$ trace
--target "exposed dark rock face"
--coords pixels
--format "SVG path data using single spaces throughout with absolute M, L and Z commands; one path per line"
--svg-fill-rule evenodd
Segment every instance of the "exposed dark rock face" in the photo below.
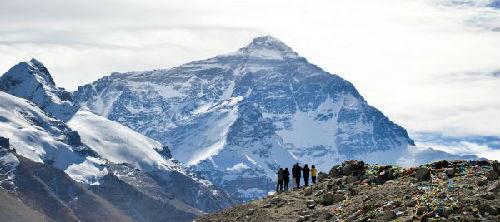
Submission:
M 9 139 L 4 137 L 0 136 L 0 148 L 7 149 L 9 149 L 10 146 Z
M 15 191 L 20 200 L 26 205 L 33 209 L 46 215 L 51 219 L 59 221 L 131 221 L 131 218 L 127 216 L 108 202 L 75 182 L 62 171 L 47 165 L 33 162 L 21 156 L 17 156 L 20 162 L 15 172 L 14 183 L 16 187 Z

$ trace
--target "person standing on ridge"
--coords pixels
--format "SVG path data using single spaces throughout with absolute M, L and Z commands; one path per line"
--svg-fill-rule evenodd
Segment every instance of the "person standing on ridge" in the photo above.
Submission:
M 308 185 L 309 179 L 309 175 L 310 169 L 309 169 L 307 164 L 305 164 L 302 170 L 304 180 L 305 186 L 306 188 Z
M 299 188 L 300 186 L 300 181 L 302 168 L 300 167 L 298 163 L 297 163 L 293 166 L 292 171 L 293 178 L 295 179 L 295 181 L 296 187 Z
M 315 184 L 316 184 L 317 170 L 315 167 L 315 165 L 312 165 L 311 172 L 312 183 Z
M 284 172 L 283 170 L 284 180 L 284 190 L 288 190 L 289 178 L 290 174 L 288 168 L 285 168 Z
M 283 184 L 284 176 L 284 172 L 282 168 L 279 168 L 278 172 L 277 173 L 278 181 L 276 189 L 276 192 L 281 191 L 283 191 Z

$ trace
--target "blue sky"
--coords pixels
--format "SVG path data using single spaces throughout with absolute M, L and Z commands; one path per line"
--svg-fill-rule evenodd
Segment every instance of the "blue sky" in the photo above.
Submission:
M 4 72 L 15 63 L 35 57 L 45 63 L 53 74 L 58 85 L 74 90 L 78 86 L 95 80 L 114 71 L 147 70 L 172 67 L 194 60 L 202 59 L 236 50 L 245 45 L 255 36 L 272 35 L 280 39 L 310 61 L 330 72 L 338 74 L 353 83 L 369 103 L 380 109 L 394 121 L 407 129 L 419 145 L 436 147 L 455 152 L 467 152 L 490 156 L 496 155 L 498 147 L 488 143 L 480 143 L 475 138 L 498 138 L 500 134 L 500 18 L 499 1 L 483 0 L 474 1 L 460 0 L 328 0 L 309 1 L 287 0 L 268 1 L 260 0 L 247 1 L 239 0 L 190 0 L 176 1 L 142 0 L 75 1 L 57 0 L 3 0 L 0 9 L 0 72 Z

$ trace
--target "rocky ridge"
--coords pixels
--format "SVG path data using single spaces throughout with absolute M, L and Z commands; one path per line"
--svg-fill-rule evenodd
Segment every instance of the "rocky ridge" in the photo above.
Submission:
M 495 161 L 480 160 L 476 161 L 456 161 L 440 161 L 414 168 L 401 168 L 397 166 L 366 165 L 360 161 L 348 161 L 331 169 L 329 174 L 321 173 L 319 177 L 319 183 L 311 187 L 295 189 L 270 195 L 262 199 L 228 209 L 213 215 L 200 216 L 196 221 L 500 221 L 500 197 L 499 163 Z

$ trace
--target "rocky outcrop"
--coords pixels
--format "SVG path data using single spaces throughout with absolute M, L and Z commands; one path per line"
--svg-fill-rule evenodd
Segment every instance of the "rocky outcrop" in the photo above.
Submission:
M 475 221 L 479 219 L 483 221 L 500 221 L 500 179 L 490 180 L 486 177 L 489 173 L 498 171 L 498 161 L 441 161 L 413 168 L 401 168 L 397 166 L 365 165 L 361 169 L 353 166 L 362 166 L 361 161 L 349 161 L 335 167 L 330 171 L 335 173 L 327 176 L 311 187 L 295 189 L 270 195 L 262 199 L 228 209 L 212 215 L 207 215 L 200 217 L 196 221 L 320 221 Z M 356 180 L 350 179 L 356 174 L 360 178 Z M 447 172 L 449 168 L 454 169 L 454 173 Z M 428 178 L 422 181 L 421 175 Z M 359 169 L 354 172 L 352 168 Z

